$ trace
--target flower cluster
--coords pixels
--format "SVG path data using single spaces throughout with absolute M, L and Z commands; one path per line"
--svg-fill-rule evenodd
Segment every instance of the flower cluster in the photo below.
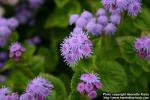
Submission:
M 79 33 L 81 31 L 85 31 L 93 35 L 93 36 L 97 36 L 102 34 L 103 33 L 108 34 L 106 35 L 111 35 L 115 33 L 116 31 L 116 25 L 120 24 L 121 18 L 121 16 L 120 15 L 116 13 L 111 15 L 111 16 L 108 17 L 107 14 L 106 10 L 102 8 L 98 9 L 96 14 L 95 16 L 90 13 L 91 12 L 85 11 L 82 13 L 80 14 L 82 15 L 74 14 L 70 16 L 69 24 L 72 25 L 73 25 L 74 23 L 75 27 L 73 31 L 75 33 Z
M 92 43 L 88 38 L 88 37 L 85 33 L 81 32 L 82 33 L 74 34 L 76 33 L 71 33 L 68 39 L 67 37 L 61 45 L 61 54 L 64 58 L 66 62 L 70 65 L 72 65 L 76 63 L 79 59 L 85 57 L 89 57 L 91 55 L 92 51 Z
M 141 10 L 141 0 L 103 0 L 101 1 L 104 7 L 108 10 L 110 11 L 108 12 L 115 13 L 120 13 L 124 11 L 127 11 L 128 13 L 128 15 L 133 16 L 137 16 L 137 15 Z
M 7 40 L 10 36 L 12 32 L 13 31 L 17 28 L 19 24 L 17 19 L 13 17 L 8 19 L 4 18 L 5 17 L 0 17 L 0 47 L 6 46 L 5 45 Z
M 20 24 L 24 24 L 28 22 L 28 21 L 31 22 L 27 24 L 31 25 L 34 24 L 34 20 L 33 11 L 39 10 L 37 9 L 40 8 L 42 4 L 43 4 L 45 0 L 28 0 L 23 2 L 22 2 L 17 5 L 16 10 L 16 17 L 19 21 Z
M 49 81 L 42 78 L 43 77 L 38 77 L 34 79 L 28 84 L 28 85 L 26 89 L 26 93 L 25 93 L 21 95 L 19 100 L 44 100 L 45 97 L 48 96 L 51 91 L 53 87 L 53 86 Z
M 138 38 L 135 42 L 134 47 L 136 51 L 141 58 L 144 58 L 150 61 L 150 37 L 148 36 L 144 36 L 146 37 Z
M 1 88 L 0 91 L 0 100 L 18 100 L 19 99 L 19 95 L 16 93 L 11 93 L 11 91 L 7 88 Z
M 85 73 L 87 74 L 82 74 L 80 78 L 81 82 L 79 83 L 78 83 L 77 87 L 77 91 L 81 93 L 85 93 L 89 95 L 88 96 L 92 99 L 96 98 L 97 95 L 96 90 L 101 88 L 102 86 L 101 81 L 100 83 L 99 77 L 95 74 Z
M 12 58 L 17 61 L 21 58 L 23 52 L 27 51 L 26 50 L 25 48 L 21 46 L 21 44 L 17 42 L 16 42 L 12 44 L 10 48 L 9 57 Z

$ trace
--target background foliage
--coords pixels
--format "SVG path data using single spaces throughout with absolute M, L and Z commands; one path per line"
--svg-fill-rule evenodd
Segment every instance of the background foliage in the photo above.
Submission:
M 0 84 L 2 86 L 4 85 L 9 87 L 13 90 L 21 94 L 25 88 L 28 82 L 33 78 L 40 75 L 46 78 L 53 83 L 55 88 L 53 91 L 52 96 L 47 98 L 47 100 L 81 100 L 90 99 L 80 95 L 76 90 L 76 87 L 79 81 L 79 78 L 82 73 L 89 72 L 95 72 L 99 74 L 103 85 L 102 90 L 99 90 L 98 93 L 99 97 L 97 99 L 101 97 L 102 92 L 150 92 L 149 87 L 150 89 L 150 66 L 149 62 L 144 60 L 137 56 L 133 47 L 134 42 L 136 38 L 150 33 L 150 2 L 147 0 L 142 0 L 142 12 L 136 17 L 129 17 L 126 13 L 122 14 L 123 18 L 121 24 L 118 28 L 115 36 L 109 37 L 110 36 L 92 37 L 89 38 L 93 41 L 94 48 L 92 57 L 88 59 L 81 60 L 75 67 L 71 68 L 64 62 L 60 54 L 60 44 L 67 35 L 71 32 L 73 27 L 68 26 L 68 20 L 70 15 L 74 13 L 81 13 L 85 9 L 95 13 L 96 10 L 101 7 L 100 0 L 46 0 L 45 4 L 41 8 L 36 14 L 36 24 L 32 27 L 24 25 L 19 27 L 13 34 L 10 39 L 8 44 L 5 48 L 1 48 L 0 50 L 4 51 L 8 51 L 8 46 L 14 41 L 20 41 L 28 51 L 24 55 L 22 60 L 16 63 L 12 60 L 8 60 L 5 65 L 0 71 L 1 76 L 7 76 L 7 80 Z M 42 40 L 39 45 L 28 45 L 25 40 L 34 36 L 38 34 Z M 12 14 L 14 7 L 8 5 L 6 17 Z

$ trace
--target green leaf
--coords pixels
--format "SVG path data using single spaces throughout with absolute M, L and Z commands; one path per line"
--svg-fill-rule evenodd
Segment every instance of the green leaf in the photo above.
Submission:
M 61 8 L 65 6 L 68 2 L 70 0 L 54 0 L 57 6 Z
M 146 72 L 150 72 L 150 64 L 147 60 L 140 58 L 138 59 L 137 59 L 136 63 L 140 66 L 141 66 L 144 71 Z
M 94 54 L 92 54 L 96 56 L 96 63 L 98 63 L 102 60 L 110 60 L 115 59 L 119 57 L 120 57 L 120 49 L 117 42 L 116 41 L 114 37 L 102 36 L 104 37 L 102 37 L 97 41 L 96 39 L 93 45 L 95 45 L 94 50 Z
M 129 63 L 135 63 L 136 59 L 136 53 L 134 49 L 134 41 L 137 39 L 135 37 L 129 36 L 126 36 L 122 37 L 118 37 L 117 40 L 118 43 L 121 51 L 121 55 L 123 55 L 121 57 L 127 61 Z
M 18 70 L 15 71 L 11 73 L 13 74 L 10 74 L 10 75 L 7 79 L 4 84 L 12 90 L 16 91 L 17 93 L 17 91 L 20 92 L 18 91 L 23 92 L 29 80 L 29 78 L 24 74 L 20 71 Z
M 102 91 L 107 92 L 121 92 L 123 89 L 127 84 L 127 79 L 125 71 L 124 72 L 123 66 L 120 65 L 120 64 L 115 61 L 110 60 L 108 61 L 102 61 L 97 65 L 99 69 L 99 72 L 102 84 L 103 84 Z
M 41 73 L 40 76 L 41 76 L 47 79 L 51 82 L 52 82 L 53 86 L 54 84 L 54 88 L 56 95 L 55 93 L 56 96 L 56 100 L 66 100 L 67 99 L 66 96 L 67 98 L 67 93 L 64 85 L 62 81 L 56 77 L 48 74 Z
M 55 8 L 54 12 L 52 13 L 54 14 L 51 14 L 46 22 L 45 28 L 58 27 L 63 28 L 67 26 L 68 24 L 69 16 L 73 13 L 79 13 L 81 10 L 80 4 L 78 2 L 74 1 L 73 1 L 69 3 L 61 9 L 59 8 Z
M 10 37 L 9 39 L 10 43 L 15 42 L 18 40 L 19 36 L 17 32 L 13 32 Z
M 30 65 L 30 68 L 35 75 L 38 75 L 39 73 L 44 71 L 44 58 L 41 56 L 34 56 L 30 59 L 32 59 L 30 62 L 29 67 Z
M 43 56 L 44 58 L 45 56 L 45 65 L 44 65 L 46 70 L 49 71 L 53 71 L 55 67 L 58 63 L 58 54 L 57 45 L 57 41 L 55 40 L 51 42 L 53 43 L 50 45 L 50 48 L 46 48 L 42 47 L 39 49 L 39 54 Z
M 143 31 L 150 31 L 149 27 L 150 25 L 150 18 L 149 20 L 150 16 L 150 11 L 147 9 L 143 9 L 139 17 L 140 17 L 134 24 L 137 28 Z
M 24 44 L 26 45 L 24 46 L 26 49 L 25 53 L 23 54 L 23 58 L 26 62 L 27 61 L 28 64 L 31 60 L 30 59 L 33 54 L 35 51 L 35 46 L 33 45 Z
M 0 70 L 0 71 L 4 71 L 5 70 L 10 69 L 15 66 L 15 62 L 12 60 L 8 60 L 5 64 L 3 68 L 3 69 Z
M 133 75 L 137 77 L 141 76 L 141 75 L 143 71 L 141 67 L 139 65 L 135 64 L 134 65 L 130 65 L 130 70 Z

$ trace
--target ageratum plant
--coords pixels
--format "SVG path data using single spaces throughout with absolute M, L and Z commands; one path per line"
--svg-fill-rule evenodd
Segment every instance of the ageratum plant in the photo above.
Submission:
M 150 73 L 150 30 L 150 11 L 150 4 L 148 0 L 81 0 L 0 0 L 0 86 L 0 100 L 99 100 L 103 99 L 103 93 L 149 93 L 150 81 L 149 77 Z

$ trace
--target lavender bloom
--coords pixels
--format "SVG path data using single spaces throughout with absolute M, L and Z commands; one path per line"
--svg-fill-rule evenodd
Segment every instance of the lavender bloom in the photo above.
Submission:
M 34 98 L 32 94 L 28 93 L 25 93 L 21 95 L 19 99 L 20 100 L 34 100 Z
M 99 16 L 98 19 L 98 23 L 104 25 L 106 25 L 108 22 L 108 17 L 104 15 L 103 16 Z
M 84 92 L 85 88 L 85 84 L 82 82 L 83 83 L 79 83 L 77 87 L 77 91 L 81 93 Z
M 127 10 L 129 15 L 132 16 L 137 16 L 137 15 L 141 10 L 141 2 L 138 0 L 132 0 L 131 2 L 130 0 Z
M 104 29 L 105 33 L 108 35 L 113 35 L 116 31 L 116 25 L 115 27 L 112 23 L 108 23 Z
M 94 74 L 83 74 L 82 76 L 81 74 L 80 80 L 84 81 L 82 82 L 91 83 L 89 84 L 99 82 L 100 77 L 99 79 L 98 75 Z
M 96 91 L 92 91 L 88 93 L 88 96 L 92 99 L 96 98 L 97 94 Z
M 83 29 L 78 27 L 76 27 L 74 28 L 72 33 L 74 34 L 78 34 L 83 33 Z
M 11 30 L 6 26 L 0 26 L 0 36 L 3 37 L 7 37 L 11 34 Z
M 88 21 L 84 18 L 83 17 L 79 17 L 76 22 L 76 24 L 75 22 L 76 27 L 84 28 L 86 25 Z
M 75 64 L 78 60 L 84 57 L 89 57 L 91 55 L 92 49 L 91 51 L 92 43 L 88 38 L 88 36 L 84 33 L 81 33 L 77 34 L 71 34 L 68 39 L 67 37 L 61 45 L 61 54 L 64 58 L 67 63 L 67 64 L 71 65 Z
M 102 31 L 103 26 L 101 24 L 97 24 L 95 21 L 91 21 L 87 24 L 86 28 L 88 32 L 95 36 L 99 35 L 103 32 Z
M 127 9 L 128 1 L 129 0 L 116 0 L 116 5 L 119 10 L 122 11 Z
M 85 86 L 85 90 L 87 93 L 93 90 L 94 89 L 94 85 L 92 84 L 86 83 Z
M 19 97 L 17 93 L 11 93 L 11 91 L 8 88 L 2 88 L 0 89 L 0 100 L 18 100 Z M 11 94 L 10 93 L 11 93 Z
M 8 26 L 12 29 L 14 29 L 18 27 L 19 25 L 19 23 L 17 19 L 13 17 L 9 19 L 8 20 Z
M 93 16 L 90 12 L 85 10 L 81 15 L 81 17 L 87 19 L 85 20 L 90 21 L 91 18 L 92 20 Z
M 48 96 L 51 91 L 51 90 L 53 87 L 53 85 L 48 81 L 41 77 L 36 77 L 38 78 L 33 79 L 28 85 L 26 89 L 27 94 L 28 93 L 31 93 L 34 97 L 38 98 L 41 97 L 39 98 L 43 98 L 47 96 Z
M 7 20 L 6 18 L 0 17 L 0 27 L 3 26 L 7 26 L 8 25 Z
M 92 99 L 96 98 L 97 95 L 96 90 L 102 88 L 102 85 L 99 79 L 101 79 L 97 76 L 99 75 L 87 73 L 86 74 L 82 74 L 80 78 L 81 82 L 77 85 L 77 90 L 78 92 L 87 94 L 89 98 L 90 97 Z
M 149 61 L 150 61 L 150 37 L 148 36 L 146 37 L 138 38 L 135 42 L 134 47 L 137 53 L 141 58 L 146 59 Z
M 27 50 L 23 47 L 22 47 L 20 43 L 16 42 L 12 44 L 10 48 L 10 50 L 9 57 L 12 58 L 17 61 L 21 58 L 22 54 L 23 53 Z
M 96 14 L 98 16 L 102 16 L 106 15 L 106 13 L 105 9 L 102 8 L 98 9 L 98 10 Z
M 78 14 L 74 14 L 70 16 L 69 23 L 71 25 L 75 23 L 79 17 L 79 15 Z
M 101 0 L 102 3 L 106 9 L 110 9 L 111 7 L 115 5 L 116 0 Z
M 111 23 L 115 25 L 119 25 L 121 20 L 121 16 L 118 14 L 114 14 L 110 16 L 110 19 Z

